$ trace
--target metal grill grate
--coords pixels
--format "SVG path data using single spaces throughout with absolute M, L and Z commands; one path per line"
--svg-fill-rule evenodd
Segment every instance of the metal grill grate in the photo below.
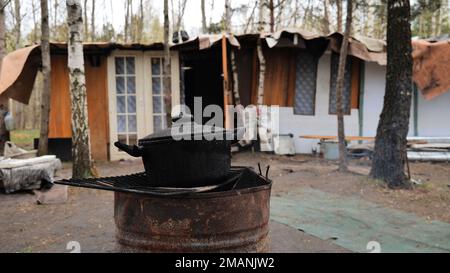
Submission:
M 130 193 L 145 194 L 168 196 L 179 195 L 184 195 L 196 193 L 211 192 L 222 190 L 232 190 L 238 188 L 238 183 L 244 175 L 248 181 L 248 173 L 253 171 L 244 167 L 233 167 L 225 178 L 223 183 L 217 185 L 194 188 L 175 188 L 153 187 L 152 186 L 145 173 L 141 173 L 129 175 L 104 178 L 78 179 L 68 179 L 55 182 L 56 184 L 65 185 L 76 187 L 86 188 L 110 191 Z

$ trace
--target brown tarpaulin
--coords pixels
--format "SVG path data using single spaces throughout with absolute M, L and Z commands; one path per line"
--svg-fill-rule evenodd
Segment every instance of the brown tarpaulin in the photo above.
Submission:
M 414 61 L 413 72 L 414 74 L 413 79 L 417 86 L 421 91 L 426 100 L 430 100 L 450 90 L 450 79 L 449 75 L 450 71 L 450 41 L 444 41 L 432 43 L 424 40 L 415 40 L 412 42 L 413 46 L 413 57 Z
M 41 65 L 41 59 L 40 48 L 37 44 L 36 45 L 20 49 L 9 54 L 3 59 L 2 67 L 0 77 L 0 96 L 10 98 L 25 104 L 28 104 L 34 84 L 37 72 Z

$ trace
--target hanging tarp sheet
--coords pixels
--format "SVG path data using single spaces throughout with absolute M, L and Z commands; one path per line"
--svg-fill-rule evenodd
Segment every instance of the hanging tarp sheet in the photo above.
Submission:
M 0 96 L 10 98 L 25 104 L 28 104 L 34 84 L 37 72 L 41 65 L 40 47 L 37 45 L 26 47 L 15 51 L 7 55 L 3 60 L 0 78 Z

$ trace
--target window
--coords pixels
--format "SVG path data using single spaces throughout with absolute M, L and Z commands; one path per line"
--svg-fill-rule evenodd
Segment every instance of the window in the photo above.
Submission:
M 115 57 L 115 70 L 116 92 L 116 102 L 117 126 L 118 140 L 129 145 L 133 145 L 137 143 L 137 125 L 136 90 L 135 57 Z
M 151 72 L 152 88 L 153 94 L 152 92 L 153 106 L 153 124 L 154 132 L 156 132 L 167 128 L 166 113 L 164 103 L 164 96 L 163 92 L 164 88 L 163 84 L 164 82 L 163 67 L 164 63 L 163 58 L 159 57 L 151 57 Z
M 329 110 L 329 114 L 337 114 L 336 95 L 337 78 L 339 63 L 339 58 L 340 58 L 338 54 L 333 52 L 331 56 L 331 68 L 330 89 Z M 344 114 L 351 114 L 351 104 L 352 82 L 352 57 L 347 57 L 344 80 L 343 97 L 343 109 Z
M 298 54 L 296 65 L 296 74 L 295 93 L 295 97 L 294 114 L 299 115 L 315 115 L 315 104 L 316 94 L 317 76 L 318 64 L 319 58 L 308 52 L 303 51 Z

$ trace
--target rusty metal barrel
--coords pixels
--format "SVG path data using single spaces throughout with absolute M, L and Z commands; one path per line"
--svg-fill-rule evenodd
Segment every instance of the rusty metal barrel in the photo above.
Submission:
M 263 253 L 269 251 L 269 225 L 271 182 L 265 179 L 265 183 L 258 182 L 257 186 L 246 186 L 230 190 L 174 197 L 115 192 L 115 212 L 116 234 L 119 252 L 151 252 L 206 253 L 211 252 L 218 253 L 222 252 L 231 253 Z M 250 175 L 242 179 L 250 179 Z M 257 176 L 262 180 L 262 176 Z

